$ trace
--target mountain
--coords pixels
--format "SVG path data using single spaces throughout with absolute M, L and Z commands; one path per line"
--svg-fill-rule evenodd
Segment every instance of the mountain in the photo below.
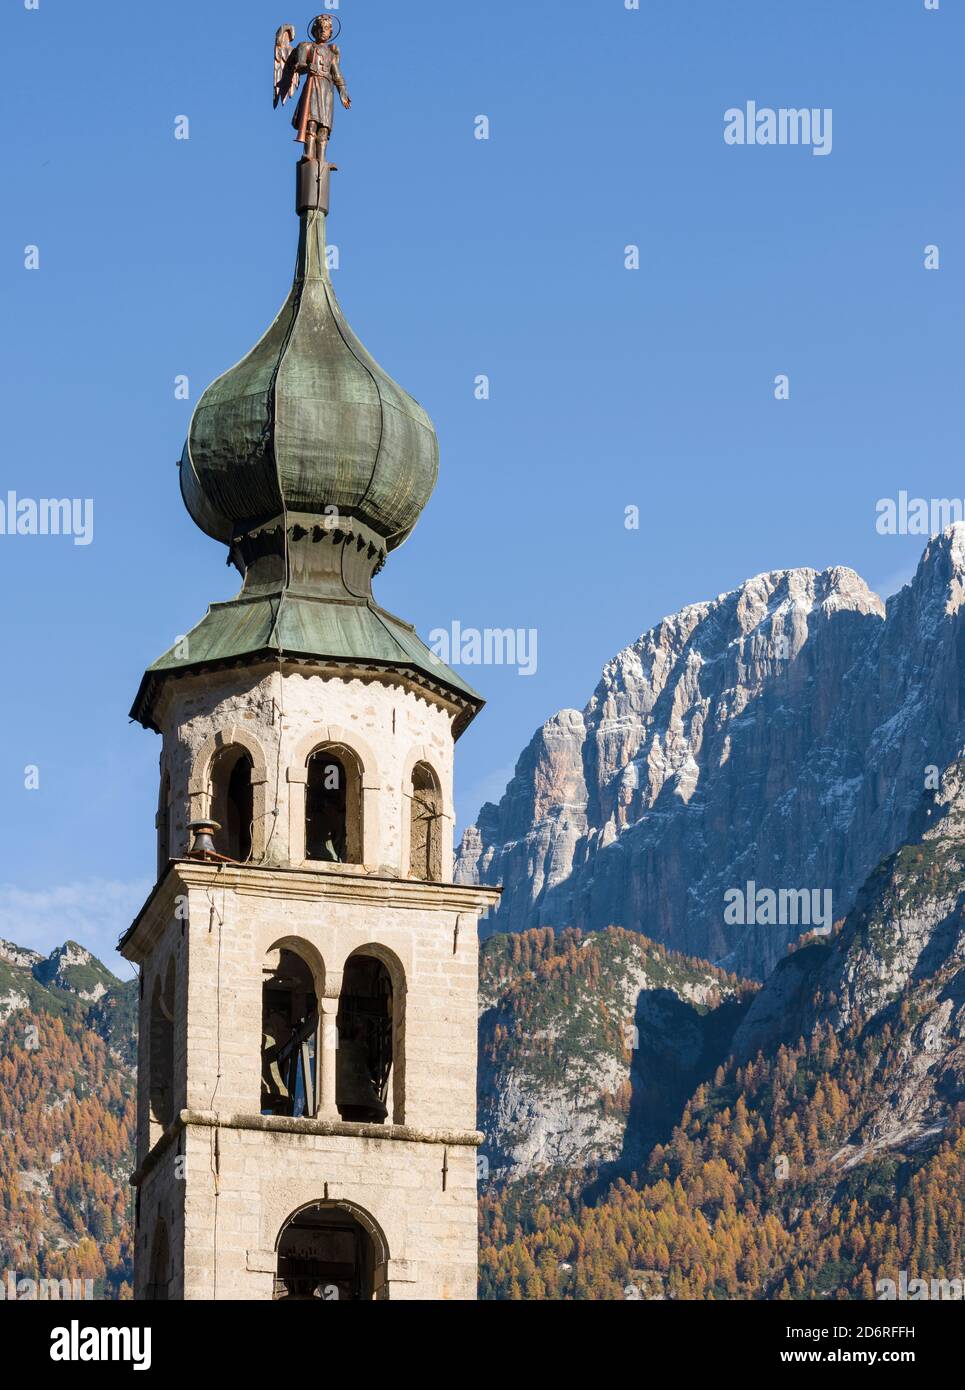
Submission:
M 69 941 L 56 949 L 45 959 L 34 963 L 32 973 L 39 982 L 49 987 L 55 987 L 91 1002 L 98 1000 L 120 982 L 88 951 L 73 941 Z
M 536 1175 L 544 1189 L 553 1170 L 594 1170 L 618 1163 L 626 1150 L 642 1152 L 667 1135 L 696 1084 L 709 1077 L 727 1054 L 735 1030 L 753 997 L 754 987 L 703 963 L 679 956 L 637 934 L 616 927 L 585 936 L 571 928 L 558 936 L 549 928 L 493 937 L 483 944 L 480 970 L 481 1018 L 480 1022 L 479 1123 L 488 1138 L 483 1154 L 490 1177 L 507 1180 Z
M 514 932 L 545 925 L 596 930 L 616 923 L 676 950 L 761 979 L 778 963 L 803 922 L 725 921 L 726 895 L 752 884 L 758 889 L 815 890 L 837 921 L 845 916 L 872 868 L 906 839 L 927 780 L 965 749 L 965 616 L 965 523 L 930 540 L 913 581 L 884 605 L 853 570 L 786 570 L 758 576 L 734 591 L 666 618 L 609 662 L 585 710 L 561 710 L 534 735 L 499 805 L 487 804 L 462 839 L 456 880 L 505 885 L 493 930 Z
M 503 1299 L 687 1299 L 876 1298 L 880 1279 L 961 1280 L 965 1265 L 965 760 L 954 760 L 912 810 L 916 836 L 884 858 L 863 883 L 850 914 L 826 937 L 806 932 L 760 987 L 621 927 L 596 931 L 537 929 L 491 937 L 481 949 L 480 1121 L 486 1133 L 480 1200 L 482 1296 Z M 131 1247 L 127 1187 L 133 1148 L 136 983 L 118 983 L 98 961 L 71 942 L 48 957 L 0 942 L 0 1262 L 22 1275 L 91 1278 L 96 1296 L 129 1296 Z
M 94 1003 L 121 986 L 116 977 L 87 950 L 75 942 L 69 941 L 45 957 L 39 953 L 0 939 L 0 1019 L 6 1018 L 13 1010 L 35 1003 L 45 1010 L 58 1013 L 75 1000 Z
M 622 927 L 539 929 L 493 936 L 482 945 L 480 967 L 480 1123 L 486 1134 L 480 1190 L 481 1294 L 487 1298 L 638 1299 L 876 1298 L 880 1280 L 925 1278 L 939 1287 L 965 1276 L 965 758 L 955 758 L 908 807 L 909 837 L 869 872 L 849 912 L 828 934 L 803 933 L 760 985 Z M 129 1175 L 133 1160 L 137 982 L 122 983 L 76 942 L 46 956 L 0 941 L 0 1264 L 22 1276 L 90 1279 L 97 1297 L 130 1296 Z
M 70 941 L 47 956 L 0 941 L 0 1193 L 0 1268 L 22 1279 L 90 1280 L 94 1297 L 129 1297 L 131 1293 L 132 1244 L 129 1215 L 135 1115 L 137 983 L 119 981 L 85 949 Z
M 965 1104 L 965 762 L 958 761 L 945 770 L 937 791 L 924 797 L 917 818 L 922 836 L 887 858 L 865 884 L 843 929 L 830 941 L 811 941 L 780 964 L 756 997 L 733 1039 L 734 1055 L 745 1060 L 829 1025 L 836 1033 L 872 1025 L 874 1037 L 887 1029 L 902 1040 L 888 1073 L 887 1086 L 865 1095 L 863 1124 L 850 1141 L 849 1164 L 876 1150 L 929 1144 L 943 1130 L 956 1105 Z
M 926 1278 L 933 1297 L 949 1297 L 965 1272 L 965 761 L 947 767 L 936 790 L 920 798 L 912 816 L 920 834 L 877 865 L 860 890 L 853 910 L 829 937 L 807 934 L 757 991 L 739 1002 L 732 1039 L 717 1038 L 717 1049 L 732 1053 L 688 1098 L 667 1139 L 626 1143 L 605 1190 L 592 1174 L 526 1175 L 488 1182 L 481 1193 L 483 1296 L 502 1298 L 877 1298 L 880 1280 Z M 568 1006 L 580 1014 L 593 999 L 589 999 Z

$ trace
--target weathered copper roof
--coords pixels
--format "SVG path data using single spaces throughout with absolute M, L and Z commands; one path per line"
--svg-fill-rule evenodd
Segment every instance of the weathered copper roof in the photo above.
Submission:
M 438 470 L 438 444 L 433 426 L 424 409 L 381 369 L 349 328 L 337 301 L 326 264 L 325 216 L 318 210 L 303 214 L 294 285 L 278 317 L 253 350 L 205 391 L 194 412 L 181 465 L 182 494 L 193 519 L 209 535 L 230 545 L 236 530 L 278 515 L 283 505 L 291 511 L 324 515 L 330 507 L 371 527 L 391 549 L 405 539 L 432 493 Z
M 246 597 L 244 591 L 235 600 L 211 605 L 199 624 L 146 671 L 130 714 L 147 727 L 155 727 L 152 710 L 161 685 L 167 679 L 216 666 L 245 662 L 286 659 L 402 672 L 463 707 L 453 729 L 458 736 L 485 703 L 476 691 L 429 651 L 409 624 L 383 610 L 370 599 L 348 602 L 284 593 Z

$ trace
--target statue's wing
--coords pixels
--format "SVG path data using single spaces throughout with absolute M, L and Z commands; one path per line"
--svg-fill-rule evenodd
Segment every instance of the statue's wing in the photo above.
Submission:
M 295 67 L 292 45 L 295 37 L 295 27 L 289 24 L 280 27 L 276 34 L 275 45 L 274 80 L 274 95 L 273 104 L 276 108 L 280 101 L 283 105 L 294 93 L 299 83 L 299 75 Z
M 297 67 L 297 50 L 293 50 L 289 55 L 285 64 L 281 82 L 281 100 L 283 104 L 293 97 L 297 91 L 301 80 L 301 75 Z

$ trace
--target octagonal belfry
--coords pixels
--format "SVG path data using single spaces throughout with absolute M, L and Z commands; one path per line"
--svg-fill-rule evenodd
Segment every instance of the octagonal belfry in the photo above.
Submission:
M 476 1297 L 476 1112 L 477 918 L 499 900 L 497 891 L 452 884 L 454 742 L 483 704 L 476 693 L 427 649 L 412 627 L 374 602 L 371 578 L 415 525 L 435 483 L 439 450 L 430 418 L 362 348 L 339 308 L 326 264 L 324 206 L 302 207 L 294 284 L 278 318 L 253 350 L 205 391 L 194 411 L 181 463 L 182 496 L 195 523 L 227 549 L 244 582 L 235 599 L 211 605 L 200 623 L 146 671 L 131 716 L 161 736 L 156 885 L 120 947 L 140 971 L 135 1297 L 142 1299 L 348 1300 Z M 301 161 L 298 188 L 328 188 L 329 166 L 306 170 Z

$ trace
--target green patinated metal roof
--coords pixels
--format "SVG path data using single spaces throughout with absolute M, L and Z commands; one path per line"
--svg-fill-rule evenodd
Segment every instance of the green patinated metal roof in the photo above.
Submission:
M 211 605 L 201 622 L 147 670 L 130 715 L 149 727 L 155 727 L 151 711 L 158 688 L 163 680 L 216 665 L 282 657 L 377 668 L 384 666 L 405 671 L 469 706 L 455 724 L 459 733 L 485 702 L 479 694 L 427 648 L 412 627 L 370 601 L 354 603 L 323 600 L 289 593 L 246 597 Z
M 389 550 L 406 538 L 433 491 L 438 471 L 438 442 L 429 415 L 374 360 L 349 327 L 337 301 L 326 264 L 325 216 L 313 211 L 303 215 L 294 285 L 277 319 L 250 353 L 203 392 L 193 416 L 181 468 L 183 498 L 194 520 L 209 535 L 230 545 L 235 530 L 287 510 L 320 515 L 329 507 L 358 518 L 383 537 Z

